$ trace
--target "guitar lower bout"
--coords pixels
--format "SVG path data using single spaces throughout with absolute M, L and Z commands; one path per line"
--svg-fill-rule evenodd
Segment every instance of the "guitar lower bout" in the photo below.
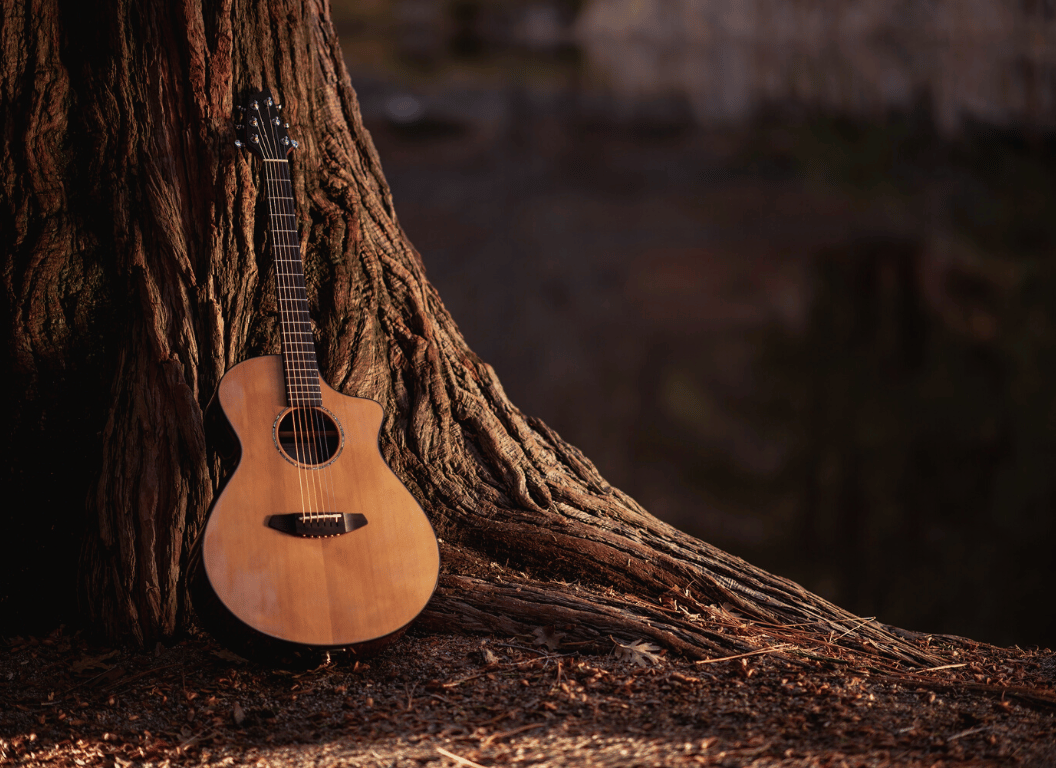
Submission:
M 287 407 L 281 357 L 271 356 L 248 360 L 232 368 L 220 383 L 216 398 L 238 446 L 238 464 L 215 499 L 193 555 L 192 590 L 196 610 L 208 628 L 245 654 L 255 646 L 277 650 L 352 648 L 362 651 L 376 648 L 397 637 L 428 603 L 438 581 L 439 555 L 436 537 L 423 510 L 381 457 L 377 441 L 383 412 L 375 401 L 345 396 L 322 383 L 322 405 Z

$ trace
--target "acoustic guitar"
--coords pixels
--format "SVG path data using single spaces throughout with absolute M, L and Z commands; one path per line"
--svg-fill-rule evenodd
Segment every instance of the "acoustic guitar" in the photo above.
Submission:
M 221 380 L 214 400 L 230 432 L 237 464 L 212 505 L 193 557 L 191 585 L 195 609 L 209 630 L 244 653 L 266 648 L 265 654 L 306 648 L 375 650 L 397 637 L 425 606 L 436 587 L 439 565 L 438 544 L 430 524 L 417 502 L 383 460 L 377 443 L 383 415 L 381 406 L 372 400 L 342 395 L 321 380 L 311 326 L 288 156 L 298 143 L 289 137 L 280 106 L 266 89 L 249 97 L 243 111 L 243 140 L 235 142 L 261 160 L 268 213 L 268 233 L 274 258 L 282 355 L 253 358 L 234 366 Z

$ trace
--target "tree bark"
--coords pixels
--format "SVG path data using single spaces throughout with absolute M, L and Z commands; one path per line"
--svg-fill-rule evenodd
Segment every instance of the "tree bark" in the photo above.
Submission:
M 111 637 L 147 642 L 174 634 L 190 616 L 183 578 L 188 554 L 218 481 L 219 464 L 204 437 L 203 411 L 225 369 L 250 356 L 277 352 L 276 315 L 258 169 L 233 146 L 232 112 L 244 92 L 267 84 L 280 96 L 300 148 L 291 159 L 305 249 L 305 267 L 323 375 L 339 391 L 378 400 L 387 414 L 381 436 L 383 455 L 427 511 L 441 541 L 442 575 L 437 593 L 420 621 L 427 627 L 517 634 L 553 625 L 566 643 L 611 643 L 607 638 L 645 638 L 690 656 L 747 649 L 733 615 L 765 623 L 776 638 L 806 631 L 914 664 L 928 659 L 913 641 L 874 622 L 862 621 L 784 579 L 771 575 L 662 523 L 604 481 L 590 461 L 540 421 L 522 414 L 506 397 L 494 371 L 471 352 L 429 281 L 420 257 L 401 230 L 376 151 L 363 124 L 325 0 L 167 4 L 111 0 L 102 8 L 55 0 L 34 0 L 3 11 L 2 103 L 5 150 L 0 217 L 5 237 L 3 312 L 10 365 L 4 481 L 19 501 L 3 515 L 18 535 L 7 539 L 2 599 L 9 615 L 27 622 L 50 594 L 37 618 L 68 614 L 74 582 L 88 621 Z

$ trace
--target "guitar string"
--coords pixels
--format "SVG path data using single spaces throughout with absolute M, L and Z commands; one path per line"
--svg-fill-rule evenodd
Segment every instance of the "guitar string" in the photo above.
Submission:
M 318 452 L 318 460 L 314 463 L 325 464 L 314 470 L 328 502 L 327 511 L 333 515 L 340 514 L 337 506 L 333 472 L 332 454 L 327 445 L 325 422 L 326 418 L 322 409 L 322 384 L 315 353 L 314 336 L 306 306 L 307 298 L 306 287 L 301 286 L 305 291 L 305 320 L 307 339 L 305 345 L 311 349 L 310 367 L 306 368 L 307 375 L 311 377 L 311 383 L 318 393 L 319 407 L 310 409 L 314 422 L 315 447 Z M 289 172 L 290 167 L 287 160 L 282 167 L 286 175 L 285 181 L 289 188 L 288 203 L 291 213 L 291 218 L 296 222 L 296 214 L 292 183 Z M 299 241 L 297 243 L 298 264 L 303 265 Z M 340 428 L 335 438 L 340 441 Z M 303 283 L 303 266 L 300 275 Z
M 289 304 L 286 298 L 287 289 L 282 269 L 280 244 L 275 219 L 277 202 L 274 182 L 268 161 L 274 153 L 274 148 L 268 145 L 269 136 L 263 125 L 263 117 L 260 112 L 259 102 L 254 102 L 253 107 L 257 113 L 257 121 L 260 128 L 258 135 L 263 137 L 262 151 L 266 150 L 264 166 L 268 205 L 269 209 L 272 239 L 275 262 L 277 291 L 279 295 L 280 327 L 284 356 L 284 366 L 288 378 L 292 375 L 292 361 L 289 334 L 289 323 L 284 321 L 289 314 Z M 312 504 L 306 486 L 306 479 L 298 466 L 298 478 L 302 502 L 302 519 Z M 295 454 L 299 439 L 299 429 L 294 415 L 291 421 Z M 288 394 L 291 407 L 295 407 L 294 399 L 294 390 L 290 386 Z
M 309 397 L 318 396 L 318 408 L 314 402 L 303 403 L 298 412 L 304 432 L 305 444 L 302 449 L 307 455 L 306 463 L 312 465 L 311 484 L 318 514 L 337 514 L 331 462 L 332 454 L 327 445 L 325 417 L 322 410 L 321 383 L 317 364 L 314 360 L 314 337 L 306 307 L 296 310 L 302 329 L 294 331 L 297 337 L 295 344 L 300 388 L 299 397 L 303 398 L 306 391 Z M 290 293 L 303 292 L 303 303 L 308 302 L 302 270 L 298 271 L 296 266 L 302 263 L 297 230 L 297 216 L 288 162 L 276 136 L 274 146 L 281 163 L 277 189 L 285 194 L 278 195 L 283 213 L 290 223 L 282 228 L 283 244 L 290 252 L 284 255 L 288 257 L 296 253 L 296 259 L 285 261 L 295 267 L 287 273 L 290 283 Z M 272 120 L 267 121 L 271 131 Z M 324 496 L 327 504 L 323 507 Z M 313 510 L 313 520 L 317 517 Z
M 285 256 L 292 293 L 295 297 L 296 331 L 296 357 L 298 388 L 298 397 L 302 404 L 297 413 L 303 427 L 300 459 L 307 465 L 316 506 L 311 520 L 318 520 L 324 513 L 332 511 L 332 504 L 324 504 L 325 488 L 319 473 L 322 454 L 317 454 L 317 437 L 320 426 L 320 417 L 314 401 L 315 390 L 318 386 L 318 373 L 312 381 L 313 372 L 308 359 L 312 343 L 310 318 L 305 307 L 307 296 L 302 273 L 298 273 L 297 268 L 301 256 L 296 231 L 297 224 L 288 161 L 280 157 L 279 188 L 285 193 L 281 196 L 284 214 L 289 222 L 289 231 L 285 233 L 287 252 Z
M 290 312 L 295 318 L 290 331 L 294 336 L 293 347 L 290 351 L 296 372 L 295 383 L 297 390 L 298 406 L 295 417 L 301 425 L 300 440 L 297 444 L 297 459 L 305 466 L 313 502 L 309 515 L 309 520 L 316 521 L 325 510 L 317 471 L 312 468 L 318 464 L 318 458 L 315 453 L 313 383 L 304 359 L 307 355 L 304 347 L 310 345 L 301 338 L 312 332 L 312 325 L 302 305 L 307 299 L 303 278 L 299 282 L 297 266 L 300 262 L 300 248 L 297 236 L 297 215 L 293 203 L 293 186 L 289 179 L 289 165 L 286 159 L 286 151 L 280 146 L 276 135 L 276 159 L 280 163 L 275 181 L 283 217 L 286 223 L 282 228 L 283 262 L 291 299 Z M 269 116 L 267 130 L 272 131 L 272 124 Z
M 269 131 L 265 129 L 265 122 L 260 110 L 259 102 L 254 101 L 251 106 L 256 110 L 259 130 L 257 135 L 261 138 L 261 148 L 264 153 L 264 172 L 275 263 L 276 285 L 279 298 L 280 322 L 280 332 L 283 349 L 287 381 L 294 383 L 291 340 L 289 336 L 293 325 L 289 319 L 292 305 L 289 295 L 288 281 L 284 277 L 284 268 L 281 261 L 282 255 L 275 220 L 277 203 L 273 176 L 268 161 L 274 155 L 275 147 L 269 145 Z M 302 520 L 311 515 L 312 503 L 310 488 L 305 471 L 298 462 L 297 471 L 301 502 L 301 514 Z M 301 442 L 300 429 L 296 415 L 295 386 L 290 386 L 288 394 L 289 406 L 294 410 L 291 414 L 291 424 L 293 435 L 294 459 L 298 460 L 299 446 Z

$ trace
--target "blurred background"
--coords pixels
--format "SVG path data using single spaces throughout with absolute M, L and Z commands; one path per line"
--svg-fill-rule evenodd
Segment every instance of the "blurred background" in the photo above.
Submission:
M 862 616 L 924 631 L 959 634 L 1000 644 L 1056 646 L 1056 226 L 1056 0 L 332 0 L 342 48 L 405 229 L 472 348 L 496 368 L 514 404 L 551 425 L 594 460 L 605 477 L 658 516 L 766 569 L 785 575 Z

